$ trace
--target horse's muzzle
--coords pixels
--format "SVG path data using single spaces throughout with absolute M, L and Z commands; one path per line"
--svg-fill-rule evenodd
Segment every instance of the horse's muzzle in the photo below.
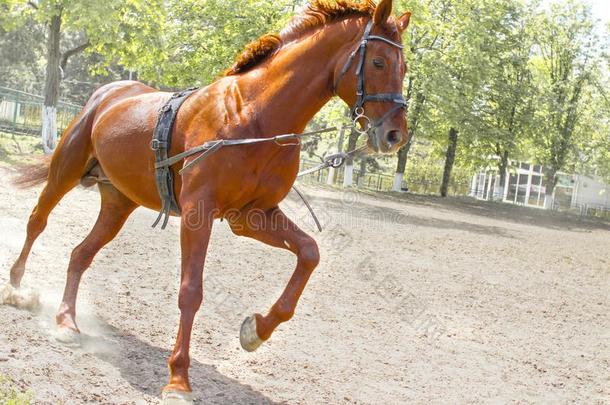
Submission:
M 372 146 L 375 151 L 379 153 L 393 153 L 397 151 L 400 146 L 404 145 L 406 138 L 400 130 L 396 129 L 385 129 L 384 126 L 376 127 L 371 140 Z

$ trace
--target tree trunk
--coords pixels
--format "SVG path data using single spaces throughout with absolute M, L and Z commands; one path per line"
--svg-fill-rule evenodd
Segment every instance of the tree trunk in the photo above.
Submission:
M 501 201 L 504 196 L 504 192 L 506 184 L 506 178 L 508 163 L 508 152 L 509 151 L 505 150 L 500 159 L 498 163 L 499 177 L 500 175 L 499 182 L 495 184 L 492 199 L 494 201 Z
M 367 160 L 366 156 L 362 156 L 360 160 L 359 176 L 358 181 L 358 186 L 362 186 L 363 185 L 366 172 L 366 166 Z
M 454 163 L 457 146 L 458 138 L 458 132 L 455 128 L 450 128 L 448 136 L 449 142 L 446 153 L 445 167 L 444 168 L 442 183 L 440 189 L 440 194 L 442 197 L 446 197 L 448 193 L 448 189 L 450 181 L 452 168 Z
M 343 185 L 344 187 L 351 186 L 353 182 L 353 169 L 354 161 L 353 156 L 350 155 L 346 160 L 345 167 Z M 355 150 L 359 134 L 359 133 L 354 130 L 352 130 L 349 136 L 348 140 L 347 151 Z
M 552 209 L 554 204 L 554 199 L 553 195 L 557 180 L 556 174 L 557 170 L 555 169 L 546 169 L 545 172 L 545 198 L 544 209 Z
M 52 16 L 48 27 L 47 46 L 47 63 L 45 80 L 44 99 L 44 105 L 42 111 L 42 141 L 43 149 L 46 154 L 52 153 L 57 143 L 57 106 L 59 95 L 59 86 L 61 78 L 60 73 L 60 57 L 61 59 L 60 46 L 61 18 L 61 9 L 58 9 L 56 15 Z
M 411 117 L 410 116 L 410 121 L 408 141 L 398 152 L 398 161 L 393 183 L 393 191 L 402 192 L 402 184 L 408 156 L 414 137 L 418 127 L 419 117 L 426 101 L 426 96 L 421 91 L 416 94 L 415 98 L 416 104 Z M 412 81 L 409 81 L 409 86 L 412 85 Z
M 397 155 L 398 157 L 397 167 L 395 172 L 392 190 L 398 192 L 402 192 L 402 183 L 406 166 L 408 154 L 410 150 L 412 136 L 409 140 L 399 151 Z

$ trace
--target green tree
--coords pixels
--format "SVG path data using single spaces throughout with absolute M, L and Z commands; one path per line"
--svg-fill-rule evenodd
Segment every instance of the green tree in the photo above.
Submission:
M 486 52 L 493 52 L 496 47 L 497 37 L 491 34 L 502 24 L 505 10 L 501 6 L 507 1 L 501 0 L 494 0 L 483 3 L 476 1 L 464 0 L 459 4 L 450 2 L 446 9 L 440 39 L 441 43 L 436 60 L 436 69 L 429 71 L 430 81 L 426 98 L 428 107 L 425 119 L 427 134 L 438 148 L 445 151 L 444 173 L 439 191 L 442 197 L 447 195 L 454 162 L 459 156 L 458 145 L 472 144 L 472 140 L 477 138 L 480 126 L 479 100 L 489 73 L 489 58 L 485 57 Z
M 443 24 L 446 24 L 450 7 L 448 2 L 434 0 L 429 2 L 413 1 L 401 1 L 401 7 L 405 10 L 412 10 L 413 17 L 404 42 L 407 46 L 406 56 L 409 64 L 409 70 L 405 82 L 405 98 L 409 106 L 408 116 L 409 126 L 409 141 L 398 151 L 396 167 L 394 175 L 393 190 L 400 192 L 408 157 L 411 146 L 420 126 L 420 119 L 425 112 L 428 88 L 430 84 L 429 78 L 434 76 L 429 74 L 435 67 L 436 61 L 444 43 L 443 30 Z
M 230 0 L 211 0 L 207 1 L 195 0 L 170 0 L 168 7 L 168 18 L 171 23 L 167 25 L 164 46 L 167 57 L 161 67 L 156 60 L 151 61 L 146 73 L 138 68 L 143 78 L 149 78 L 152 68 L 159 69 L 165 85 L 179 87 L 208 84 L 233 63 L 234 57 L 244 49 L 245 45 L 266 33 L 279 30 L 293 13 L 294 0 L 280 0 L 271 2 L 251 0 L 244 1 Z
M 0 6 L 4 11 L 1 21 L 6 30 L 16 29 L 30 19 L 35 21 L 46 30 L 46 60 L 44 96 L 42 140 L 44 152 L 51 153 L 57 141 L 56 110 L 62 77 L 70 58 L 85 50 L 95 51 L 101 54 L 112 54 L 114 59 L 126 65 L 144 59 L 157 59 L 155 50 L 162 48 L 154 45 L 162 31 L 158 25 L 164 23 L 163 0 L 146 1 L 142 0 L 121 1 L 117 0 L 100 1 L 86 0 L 75 1 L 61 0 L 0 0 Z M 80 37 L 81 42 L 68 48 L 62 45 L 62 39 Z
M 585 120 L 587 103 L 596 91 L 594 79 L 600 75 L 599 39 L 596 34 L 590 8 L 582 3 L 571 0 L 565 3 L 552 5 L 549 13 L 540 16 L 538 20 L 537 44 L 539 52 L 534 61 L 535 72 L 539 94 L 539 108 L 536 119 L 538 126 L 533 143 L 536 159 L 545 166 L 547 207 L 550 206 L 558 172 L 566 169 L 578 159 L 577 146 L 579 136 L 589 137 Z
M 469 159 L 480 164 L 488 163 L 490 159 L 495 163 L 499 174 L 499 182 L 495 183 L 494 199 L 502 199 L 509 158 L 520 157 L 522 143 L 532 134 L 535 106 L 534 99 L 536 94 L 530 67 L 530 56 L 534 47 L 533 24 L 535 20 L 531 17 L 535 13 L 531 7 L 524 7 L 518 2 L 504 4 L 505 8 L 503 20 L 494 33 L 497 38 L 494 48 L 484 53 L 489 60 L 487 80 L 479 101 L 480 124 L 481 124 L 479 135 L 471 149 L 476 155 L 471 155 Z

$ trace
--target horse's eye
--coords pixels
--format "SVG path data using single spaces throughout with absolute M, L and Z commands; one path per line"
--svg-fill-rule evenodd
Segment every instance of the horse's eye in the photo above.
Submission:
M 374 66 L 379 69 L 383 69 L 385 66 L 384 60 L 380 58 L 374 58 L 373 61 L 372 60 Z

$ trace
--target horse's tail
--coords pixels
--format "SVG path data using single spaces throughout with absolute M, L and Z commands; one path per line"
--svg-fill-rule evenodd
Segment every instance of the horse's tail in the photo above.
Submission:
M 39 157 L 37 162 L 32 164 L 22 166 L 19 170 L 18 175 L 12 179 L 12 183 L 17 187 L 23 189 L 33 187 L 46 182 L 48 178 L 51 158 L 50 156 Z

